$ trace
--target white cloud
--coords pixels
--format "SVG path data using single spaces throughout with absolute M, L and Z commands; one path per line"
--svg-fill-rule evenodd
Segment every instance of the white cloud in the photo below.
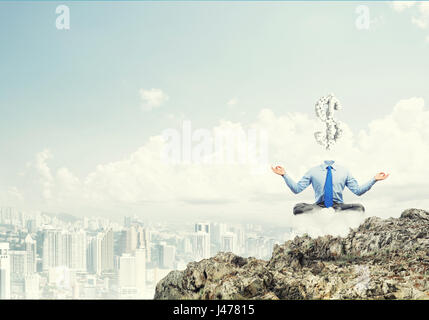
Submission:
M 24 178 L 28 183 L 28 189 L 16 191 L 26 199 L 33 199 L 38 193 L 44 206 L 74 213 L 115 210 L 115 214 L 126 214 L 131 208 L 148 216 L 181 217 L 185 219 L 192 216 L 200 217 L 202 214 L 220 219 L 227 218 L 271 220 L 279 224 L 295 225 L 304 219 L 307 226 L 304 230 L 316 233 L 328 229 L 333 219 L 337 222 L 335 232 L 340 234 L 359 222 L 362 217 L 355 218 L 295 218 L 291 213 L 294 204 L 300 202 L 314 202 L 311 186 L 298 196 L 289 191 L 280 177 L 274 175 L 269 168 L 270 164 L 282 164 L 293 178 L 299 179 L 309 167 L 316 165 L 326 158 L 331 158 L 349 168 L 360 183 L 367 182 L 376 172 L 386 171 L 392 174 L 386 181 L 379 182 L 366 194 L 359 198 L 348 191 L 344 193 L 345 202 L 362 202 L 367 209 L 367 215 L 398 216 L 402 210 L 411 207 L 429 207 L 429 201 L 425 192 L 429 189 L 427 160 L 429 156 L 429 113 L 422 98 L 413 98 L 399 101 L 389 115 L 371 122 L 366 128 L 354 134 L 345 123 L 343 137 L 329 153 L 316 144 L 312 133 L 321 125 L 312 115 L 301 113 L 288 113 L 278 116 L 268 109 L 261 110 L 257 119 L 252 123 L 245 124 L 222 121 L 214 130 L 227 127 L 264 129 L 268 133 L 270 158 L 265 174 L 253 174 L 252 165 L 168 165 L 159 160 L 165 142 L 161 136 L 153 136 L 140 148 L 120 161 L 101 164 L 85 178 L 79 178 L 66 168 L 52 170 L 48 163 L 51 156 L 47 149 L 39 153 L 30 165 Z M 313 225 L 306 220 L 317 221 Z
M 169 97 L 160 89 L 157 89 L 154 88 L 150 89 L 140 89 L 139 92 L 142 103 L 142 109 L 146 111 L 147 111 L 151 110 L 160 106 L 167 101 L 168 101 Z
M 239 101 L 235 98 L 230 99 L 227 103 L 227 105 L 233 107 L 231 106 L 235 106 L 238 102 Z
M 390 4 L 393 8 L 396 11 L 401 12 L 408 8 L 409 8 L 415 5 L 416 3 L 416 1 L 392 1 Z
M 427 19 L 421 18 L 412 17 L 412 23 L 418 27 L 422 29 L 425 29 L 427 27 L 428 23 L 429 22 L 425 20 Z
M 423 15 L 428 16 L 429 16 L 429 2 L 425 1 L 424 1 L 420 3 L 419 8 L 420 11 Z
M 395 11 L 400 12 L 404 11 L 406 9 L 413 7 L 415 7 L 417 11 L 418 15 L 419 16 L 412 16 L 411 21 L 413 24 L 422 29 L 426 29 L 429 23 L 429 2 L 425 1 L 419 1 L 421 2 L 413 1 L 393 1 L 395 2 L 391 2 L 391 5 Z
M 420 16 L 417 18 L 413 17 L 412 20 L 412 22 L 420 28 L 422 29 L 426 29 L 429 23 L 429 3 L 427 2 L 422 2 L 419 4 L 419 8 Z

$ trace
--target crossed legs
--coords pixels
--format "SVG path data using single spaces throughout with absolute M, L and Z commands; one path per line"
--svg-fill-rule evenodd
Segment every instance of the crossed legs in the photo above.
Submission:
M 297 204 L 296 204 L 293 210 L 293 214 L 295 215 L 305 213 L 309 213 L 326 207 L 323 203 L 315 204 L 299 203 Z M 365 211 L 364 207 L 360 204 L 351 204 L 339 203 L 335 203 L 334 202 L 333 207 L 336 211 L 359 211 L 363 212 Z

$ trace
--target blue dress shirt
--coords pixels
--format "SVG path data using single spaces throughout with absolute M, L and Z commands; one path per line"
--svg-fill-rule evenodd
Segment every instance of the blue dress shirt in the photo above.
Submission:
M 283 177 L 287 185 L 291 190 L 295 194 L 299 193 L 312 184 L 315 194 L 315 200 L 317 204 L 324 202 L 324 187 L 328 166 L 332 166 L 333 197 L 333 201 L 337 203 L 343 203 L 342 193 L 346 185 L 354 194 L 359 196 L 368 191 L 376 182 L 375 177 L 360 187 L 357 181 L 350 173 L 349 170 L 336 164 L 331 160 L 326 160 L 323 164 L 314 167 L 307 171 L 307 173 L 296 184 L 293 179 L 286 174 Z

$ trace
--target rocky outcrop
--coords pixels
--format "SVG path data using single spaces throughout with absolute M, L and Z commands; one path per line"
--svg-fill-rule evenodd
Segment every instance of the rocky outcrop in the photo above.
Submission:
M 375 217 L 368 218 L 356 229 L 351 229 L 347 237 L 322 236 L 315 239 L 302 235 L 275 247 L 271 259 L 267 261 L 251 258 L 243 258 L 230 253 L 219 253 L 212 258 L 190 263 L 184 271 L 172 271 L 156 285 L 155 299 L 429 299 L 429 212 L 418 209 L 408 209 L 401 214 L 400 218 L 383 219 Z

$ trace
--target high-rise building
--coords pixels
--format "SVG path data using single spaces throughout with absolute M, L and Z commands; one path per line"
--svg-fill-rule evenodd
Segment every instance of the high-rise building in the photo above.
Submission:
M 197 232 L 201 232 L 210 233 L 210 224 L 208 223 L 196 223 L 195 226 L 194 231 Z
M 226 224 L 222 223 L 212 223 L 210 227 L 211 227 L 210 231 L 211 237 L 211 242 L 216 245 L 219 246 L 220 246 L 222 238 L 222 235 L 227 231 L 227 227 Z
M 235 245 L 234 250 L 233 252 L 237 254 L 243 254 L 245 249 L 245 240 L 246 236 L 245 235 L 245 231 L 243 227 L 241 226 L 235 226 L 233 229 L 233 231 L 236 237 L 235 238 Z
M 137 247 L 138 239 L 138 234 L 137 227 L 138 226 L 133 226 L 133 225 L 122 231 L 121 236 L 121 253 L 133 253 L 134 251 Z
M 22 212 L 18 212 L 15 208 L 9 207 L 4 207 L 0 208 L 0 224 L 5 224 L 19 226 L 23 226 L 24 221 L 24 216 Z
M 223 234 L 222 239 L 222 248 L 221 250 L 225 252 L 231 252 L 236 253 L 237 247 L 237 243 L 236 234 L 235 234 L 232 232 L 227 232 Z
M 138 298 L 143 298 L 145 289 L 146 281 L 146 249 L 142 248 L 139 248 L 135 250 L 136 275 L 136 285 Z
M 61 230 L 53 229 L 46 229 L 43 234 L 43 252 L 42 261 L 43 267 L 42 267 L 44 271 L 49 270 L 49 268 L 63 265 L 63 249 L 62 234 Z
M 87 253 L 87 263 L 88 271 L 94 273 L 99 274 L 106 271 L 110 271 L 114 270 L 113 242 L 113 230 L 110 229 L 105 231 L 97 233 L 96 235 L 90 238 L 88 242 Z
M 38 274 L 34 273 L 35 274 L 30 274 L 26 276 L 25 277 L 24 287 L 25 293 L 25 298 L 28 299 L 39 299 L 40 295 L 39 293 L 40 277 Z
M 135 298 L 137 294 L 136 279 L 136 257 L 124 252 L 120 258 L 119 275 L 119 290 L 121 298 Z
M 75 270 L 86 271 L 86 233 L 82 230 L 68 232 L 70 231 L 49 229 L 44 231 L 43 250 L 43 270 L 48 270 L 55 267 L 64 266 Z M 32 241 L 28 239 L 30 243 Z
M 67 236 L 69 237 L 70 241 L 70 246 L 68 249 L 70 253 L 68 255 L 69 259 L 67 265 L 71 269 L 82 271 L 86 271 L 86 234 L 84 230 L 80 230 L 76 232 L 73 232 Z
M 172 269 L 175 267 L 175 260 L 176 248 L 173 246 L 169 245 L 165 245 L 163 248 L 162 264 L 163 268 Z
M 27 274 L 31 274 L 36 272 L 37 270 L 37 245 L 36 241 L 32 238 L 30 234 L 28 234 L 25 239 L 25 249 L 27 256 Z
M 161 268 L 169 269 L 173 269 L 174 268 L 175 258 L 176 249 L 174 246 L 168 245 L 164 242 L 162 242 L 157 245 L 156 244 L 157 261 L 157 265 Z
M 113 235 L 113 231 L 114 230 L 111 229 L 104 231 L 104 237 L 102 243 L 102 270 L 105 271 L 110 271 L 114 270 L 114 264 L 113 266 L 114 256 L 114 246 Z
M 11 285 L 10 280 L 10 264 L 9 247 L 9 243 L 0 243 L 0 299 L 10 299 L 10 289 Z
M 196 223 L 194 227 L 194 232 L 192 236 L 192 247 L 194 256 L 196 260 L 206 259 L 210 257 L 210 223 Z
M 192 235 L 192 249 L 194 257 L 197 260 L 205 259 L 210 258 L 210 234 L 202 231 L 197 231 L 199 232 L 194 232 Z
M 147 228 L 140 228 L 138 235 L 138 245 L 137 243 L 138 248 L 145 248 L 146 262 L 150 262 L 151 260 L 151 249 L 150 234 L 150 230 Z
M 11 279 L 15 280 L 20 279 L 24 279 L 24 278 L 27 273 L 27 251 L 9 250 Z
M 37 230 L 37 223 L 36 219 L 28 219 L 26 223 L 26 226 L 29 233 L 35 233 Z
M 121 232 L 120 247 L 121 247 L 120 252 L 123 253 L 128 253 L 133 254 L 137 248 L 142 248 L 146 249 L 145 251 L 146 257 L 146 261 L 151 261 L 150 234 L 149 230 L 138 225 L 135 224 L 130 226 L 126 229 Z
M 133 218 L 129 216 L 125 216 L 124 219 L 124 226 L 125 228 L 129 228 L 131 225 L 132 219 Z

